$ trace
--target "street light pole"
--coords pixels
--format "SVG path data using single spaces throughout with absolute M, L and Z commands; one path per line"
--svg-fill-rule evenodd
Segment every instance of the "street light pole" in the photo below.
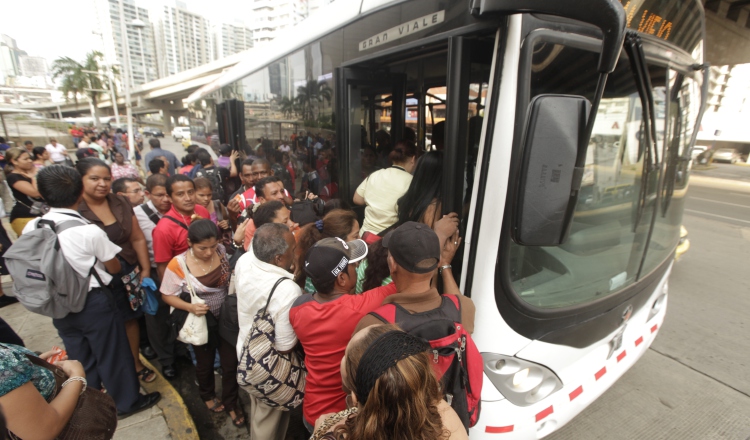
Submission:
M 124 60 L 123 73 L 123 83 L 125 91 L 126 116 L 127 120 L 128 155 L 131 163 L 135 163 L 135 152 L 132 117 L 132 107 L 130 89 L 130 59 L 129 46 L 127 36 L 127 27 L 125 20 L 124 5 L 123 7 L 124 0 L 119 0 L 118 4 L 119 8 L 120 21 L 121 43 L 123 47 L 123 56 Z

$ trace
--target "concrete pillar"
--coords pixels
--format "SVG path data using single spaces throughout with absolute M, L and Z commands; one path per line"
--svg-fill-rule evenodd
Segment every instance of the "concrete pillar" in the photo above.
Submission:
M 162 109 L 161 112 L 162 113 L 163 127 L 162 129 L 165 135 L 166 136 L 170 136 L 173 129 L 172 117 L 177 117 L 174 111 L 169 110 L 165 109 Z

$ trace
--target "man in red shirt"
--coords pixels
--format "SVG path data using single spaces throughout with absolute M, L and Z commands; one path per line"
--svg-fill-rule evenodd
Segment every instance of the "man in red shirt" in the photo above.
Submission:
M 188 234 L 187 230 L 192 221 L 197 218 L 209 219 L 210 215 L 206 209 L 195 202 L 195 187 L 193 182 L 188 176 L 177 174 L 168 178 L 166 184 L 167 194 L 172 204 L 172 208 L 165 214 L 154 229 L 153 238 L 154 260 L 157 266 L 157 271 L 160 279 L 162 278 L 167 265 L 172 258 L 188 250 L 187 238 Z

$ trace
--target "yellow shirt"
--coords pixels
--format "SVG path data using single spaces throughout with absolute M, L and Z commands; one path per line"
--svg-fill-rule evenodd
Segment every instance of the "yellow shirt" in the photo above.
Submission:
M 408 189 L 413 176 L 400 167 L 394 166 L 388 168 L 374 172 L 360 184 L 356 191 L 365 201 L 366 205 L 364 222 L 360 231 L 360 235 L 367 231 L 377 234 L 396 223 L 398 219 L 398 213 L 397 200 L 404 195 Z

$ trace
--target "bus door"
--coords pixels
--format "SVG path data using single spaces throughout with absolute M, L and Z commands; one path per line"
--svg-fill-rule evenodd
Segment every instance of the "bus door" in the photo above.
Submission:
M 477 34 L 452 37 L 418 51 L 371 59 L 354 66 L 337 69 L 337 114 L 343 115 L 338 122 L 339 144 L 344 146 L 342 159 L 349 164 L 341 169 L 349 175 L 340 178 L 347 186 L 343 192 L 350 202 L 358 185 L 370 172 L 388 166 L 387 157 L 394 144 L 402 140 L 414 141 L 422 153 L 439 150 L 443 161 L 442 188 L 440 196 L 440 213 L 457 212 L 462 219 L 461 236 L 465 233 L 468 209 L 479 148 L 481 130 L 484 119 L 490 73 L 495 47 L 496 31 L 487 31 Z M 461 266 L 459 250 L 454 269 L 458 275 Z
M 393 116 L 403 114 L 406 87 L 405 75 L 372 69 L 342 67 L 335 70 L 337 113 L 339 117 L 337 133 L 338 137 L 337 144 L 342 147 L 338 157 L 342 161 L 340 181 L 342 194 L 346 202 L 350 205 L 357 187 L 373 171 L 382 168 L 393 137 L 400 138 L 403 132 L 403 118 Z M 362 222 L 365 209 L 354 206 Z

